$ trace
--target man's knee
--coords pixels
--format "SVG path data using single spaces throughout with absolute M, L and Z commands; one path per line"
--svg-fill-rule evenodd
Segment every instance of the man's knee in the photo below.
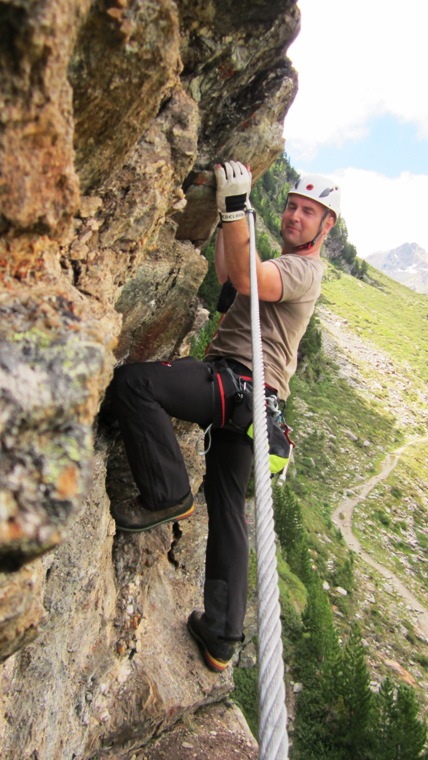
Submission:
M 128 382 L 128 378 L 130 374 L 129 370 L 132 365 L 122 365 L 115 368 L 114 373 L 112 384 L 112 387 L 115 395 L 122 395 L 121 392 L 127 388 Z
M 112 382 L 114 396 L 118 399 L 125 397 L 130 393 L 138 391 L 139 395 L 143 395 L 146 384 L 145 380 L 146 374 L 146 365 L 143 363 L 135 363 L 131 364 L 123 365 L 115 369 L 114 373 L 113 384 Z

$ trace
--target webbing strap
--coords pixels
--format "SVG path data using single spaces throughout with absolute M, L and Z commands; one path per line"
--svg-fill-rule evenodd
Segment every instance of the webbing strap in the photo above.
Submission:
M 254 448 L 256 523 L 256 542 L 258 605 L 259 727 L 259 760 L 286 760 L 288 755 L 287 714 L 286 709 L 282 638 L 273 508 L 269 460 L 263 357 L 258 298 L 254 210 L 248 209 L 248 218 L 250 237 L 251 324 L 252 336 Z

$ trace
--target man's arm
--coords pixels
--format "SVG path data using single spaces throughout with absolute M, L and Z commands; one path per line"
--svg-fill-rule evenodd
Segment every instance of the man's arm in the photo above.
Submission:
M 222 286 L 228 278 L 228 274 L 225 259 L 224 249 L 224 245 L 223 228 L 219 226 L 217 229 L 215 244 L 215 251 L 214 260 L 217 279 Z
M 217 275 L 221 283 L 229 277 L 238 292 L 245 295 L 250 295 L 250 242 L 248 225 L 245 215 L 245 211 L 249 206 L 249 194 L 251 190 L 251 172 L 239 162 L 232 161 L 215 167 L 215 172 L 217 183 L 217 203 L 222 221 L 222 226 L 217 233 L 215 262 Z M 280 301 L 282 294 L 282 282 L 278 268 L 271 262 L 262 262 L 256 253 L 256 265 L 259 299 L 267 301 Z
M 245 295 L 250 295 L 250 240 L 247 220 L 243 219 L 235 222 L 223 223 L 223 256 L 226 271 L 238 293 Z M 277 302 L 282 298 L 282 282 L 279 270 L 275 264 L 270 261 L 262 262 L 256 252 L 256 268 L 259 300 Z

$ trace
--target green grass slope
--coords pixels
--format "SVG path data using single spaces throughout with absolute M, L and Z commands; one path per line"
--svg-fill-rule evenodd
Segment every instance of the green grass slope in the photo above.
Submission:
M 418 625 L 418 615 L 387 579 L 347 547 L 340 531 L 332 522 L 332 515 L 345 497 L 353 495 L 360 486 L 379 472 L 386 455 L 414 437 L 428 436 L 427 416 L 428 342 L 428 298 L 411 291 L 369 267 L 368 281 L 360 281 L 326 264 L 326 275 L 317 314 L 322 335 L 322 355 L 318 358 L 316 371 L 303 364 L 292 382 L 292 395 L 287 407 L 287 417 L 297 444 L 294 464 L 289 468 L 288 483 L 299 502 L 304 518 L 313 565 L 326 585 L 338 629 L 345 637 L 355 619 L 360 624 L 374 688 L 388 675 L 398 686 L 404 683 L 414 686 L 424 712 L 428 712 L 428 644 Z M 354 509 L 353 530 L 364 550 L 398 578 L 421 603 L 428 607 L 427 563 L 428 555 L 427 442 L 422 441 L 406 449 L 396 467 L 385 480 L 380 481 Z M 338 592 L 337 587 L 344 588 L 346 595 Z
M 406 398 L 402 400 L 420 417 L 421 422 L 426 424 L 428 400 L 428 297 L 410 290 L 369 266 L 367 281 L 358 280 L 328 267 L 323 287 L 321 302 L 340 318 L 346 319 L 350 330 L 388 357 L 391 365 L 390 369 L 397 374 L 401 382 L 406 383 Z

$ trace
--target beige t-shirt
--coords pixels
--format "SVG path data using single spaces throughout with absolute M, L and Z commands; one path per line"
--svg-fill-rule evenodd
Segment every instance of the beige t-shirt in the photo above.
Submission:
M 320 293 L 323 265 L 318 257 L 305 256 L 297 254 L 285 254 L 271 261 L 278 267 L 281 276 L 283 288 L 281 301 L 277 302 L 260 301 L 260 317 L 264 360 L 265 382 L 277 390 L 280 398 L 284 400 L 289 396 L 289 381 L 296 369 L 298 345 L 304 334 Z M 210 345 L 206 356 L 208 360 L 220 357 L 230 357 L 252 369 L 251 324 L 250 297 L 237 294 L 234 302 L 226 314 Z

